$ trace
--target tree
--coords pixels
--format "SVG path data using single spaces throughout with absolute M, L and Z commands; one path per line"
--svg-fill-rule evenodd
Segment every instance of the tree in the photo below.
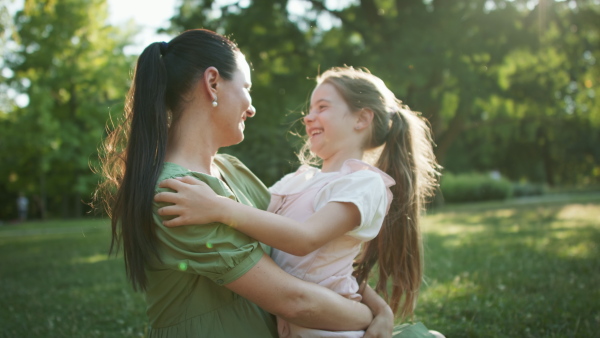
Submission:
M 284 0 L 272 1 L 258 0 L 242 5 L 238 2 L 220 6 L 219 1 L 185 0 L 172 22 L 172 30 L 204 27 L 229 34 L 239 41 L 242 49 L 255 65 L 256 90 L 254 96 L 259 112 L 260 133 L 248 132 L 248 140 L 238 147 L 246 163 L 268 182 L 272 182 L 274 173 L 259 166 L 290 168 L 276 158 L 290 160 L 289 154 L 297 145 L 291 148 L 281 142 L 289 119 L 273 112 L 293 111 L 305 101 L 313 84 L 303 80 L 314 76 L 322 69 L 345 64 L 369 69 L 384 80 L 399 98 L 430 121 L 434 132 L 438 160 L 451 171 L 498 170 L 511 178 L 562 184 L 600 178 L 600 158 L 594 148 L 595 137 L 581 139 L 577 146 L 553 141 L 560 138 L 585 133 L 598 134 L 597 88 L 598 68 L 593 66 L 598 54 L 598 0 L 561 1 L 489 0 L 426 1 L 422 0 L 364 0 L 348 2 L 345 7 L 332 7 L 333 2 L 310 0 L 293 2 L 307 5 L 304 14 L 291 13 L 291 2 Z M 327 29 L 318 24 L 325 15 L 340 23 Z M 569 133 L 556 133 L 554 129 L 569 125 Z M 578 168 L 579 174 L 567 174 L 568 168 Z M 286 95 L 277 95 L 282 88 Z
M 132 60 L 123 54 L 123 48 L 130 43 L 131 34 L 105 24 L 107 16 L 107 6 L 104 0 L 77 0 L 43 1 L 26 0 L 24 8 L 16 14 L 15 25 L 21 44 L 14 57 L 7 63 L 15 74 L 10 83 L 29 96 L 29 104 L 10 113 L 5 122 L 6 134 L 0 148 L 0 160 L 3 164 L 1 169 L 3 177 L 11 177 L 8 183 L 8 190 L 23 190 L 34 195 L 42 217 L 45 217 L 47 202 L 51 204 L 53 210 L 62 210 L 63 216 L 82 214 L 82 200 L 87 199 L 97 183 L 97 179 L 90 170 L 89 165 L 97 159 L 96 150 L 104 135 L 104 127 L 110 113 L 122 111 L 122 101 L 129 84 L 128 73 L 132 65 Z
M 599 39 L 600 27 L 600 12 L 597 1 L 562 2 L 542 1 L 530 14 L 535 19 L 524 26 L 534 38 L 529 44 L 513 49 L 496 70 L 500 89 L 494 93 L 494 97 L 481 105 L 489 121 L 478 130 L 467 131 L 456 150 L 464 152 L 471 150 L 471 164 L 483 168 L 497 168 L 514 180 L 525 180 L 543 182 L 551 185 L 600 183 L 600 153 L 595 145 L 600 140 L 598 100 L 599 88 L 592 80 L 600 78 L 595 61 L 600 55 Z M 488 146 L 484 149 L 474 147 L 483 140 Z

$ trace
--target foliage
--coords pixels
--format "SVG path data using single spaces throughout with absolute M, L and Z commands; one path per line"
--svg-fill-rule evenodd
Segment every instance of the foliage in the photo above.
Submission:
M 491 0 L 422 1 L 367 0 L 340 2 L 313 0 L 265 0 L 243 1 L 180 0 L 178 11 L 164 31 L 173 34 L 189 28 L 205 27 L 226 34 L 237 41 L 253 67 L 253 96 L 258 115 L 247 123 L 246 142 L 223 150 L 241 158 L 268 186 L 298 166 L 295 153 L 303 141 L 292 134 L 304 134 L 300 120 L 316 76 L 324 69 L 345 64 L 368 69 L 382 78 L 401 100 L 428 119 L 433 129 L 438 160 L 451 173 L 498 171 L 512 181 L 553 186 L 587 186 L 600 184 L 600 83 L 600 24 L 600 0 L 557 1 Z M 131 42 L 132 31 L 106 25 L 106 0 L 65 0 L 43 1 L 26 0 L 24 8 L 11 20 L 2 6 L 0 12 L 3 66 L 11 70 L 0 72 L 0 193 L 3 205 L 13 205 L 17 192 L 25 191 L 37 216 L 43 216 L 47 208 L 55 216 L 82 215 L 82 203 L 89 197 L 98 179 L 88 168 L 97 158 L 96 151 L 110 115 L 120 115 L 134 60 L 123 53 L 123 48 Z M 18 108 L 5 93 L 10 89 L 28 95 L 29 105 Z M 0 218 L 7 218 L 12 210 L 0 210 Z
M 597 0 L 571 1 L 541 1 L 535 6 L 525 1 L 377 1 L 373 0 L 351 1 L 344 6 L 322 1 L 279 1 L 228 2 L 224 5 L 208 0 L 184 0 L 181 5 L 180 14 L 172 19 L 171 32 L 198 27 L 206 27 L 232 35 L 255 66 L 255 104 L 259 109 L 259 133 L 252 133 L 249 125 L 247 141 L 238 147 L 240 155 L 268 184 L 290 169 L 285 162 L 293 161 L 290 150 L 298 148 L 280 144 L 291 119 L 281 112 L 297 111 L 310 92 L 312 84 L 304 82 L 304 78 L 314 78 L 320 70 L 345 64 L 367 68 L 382 78 L 401 99 L 431 122 L 437 145 L 436 154 L 442 165 L 454 172 L 499 170 L 510 179 L 555 184 L 600 182 L 600 153 L 595 145 L 600 134 L 598 103 L 598 67 L 593 66 L 599 56 L 600 12 Z M 333 27 L 323 27 L 324 18 L 333 21 Z M 294 6 L 305 8 L 300 15 Z
M 497 178 L 490 175 L 470 173 L 472 174 L 460 174 L 456 175 L 449 173 L 445 173 L 442 177 L 440 184 L 440 188 L 443 200 L 447 203 L 476 202 L 478 201 L 501 200 L 509 198 L 513 195 L 513 185 L 505 178 Z
M 426 216 L 422 223 L 425 246 L 425 283 L 422 288 L 415 318 L 432 329 L 437 329 L 449 337 L 594 337 L 600 322 L 599 290 L 596 285 L 600 275 L 599 246 L 600 234 L 596 221 L 600 218 L 600 195 L 596 193 L 543 197 L 532 199 L 447 206 Z M 35 222 L 0 227 L 0 261 L 11 263 L 0 265 L 0 302 L 6 306 L 0 307 L 4 335 L 12 337 L 139 337 L 144 335 L 147 321 L 143 296 L 134 292 L 127 283 L 121 257 L 106 257 L 110 231 L 107 220 Z
M 98 180 L 90 171 L 89 164 L 97 159 L 96 150 L 103 137 L 105 125 L 110 112 L 120 112 L 123 106 L 122 102 L 129 83 L 128 74 L 132 61 L 121 52 L 129 42 L 129 34 L 105 24 L 107 13 L 106 2 L 102 0 L 67 0 L 44 2 L 26 0 L 24 9 L 16 14 L 15 25 L 21 44 L 7 62 L 14 74 L 10 81 L 10 85 L 29 96 L 29 102 L 27 106 L 2 115 L 0 121 L 3 137 L 0 147 L 0 174 L 10 192 L 22 191 L 34 197 L 32 203 L 44 217 L 47 203 L 52 210 L 62 210 L 62 216 L 82 214 L 82 200 L 86 200 Z

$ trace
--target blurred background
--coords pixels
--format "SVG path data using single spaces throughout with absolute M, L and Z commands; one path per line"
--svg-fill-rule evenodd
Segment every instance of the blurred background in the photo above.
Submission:
M 600 0 L 536 1 L 514 0 L 342 0 L 338 1 L 280 0 L 180 0 L 148 2 L 91 0 L 0 0 L 0 220 L 7 222 L 17 219 L 17 198 L 21 195 L 29 199 L 29 218 L 78 218 L 90 212 L 88 204 L 99 178 L 90 168 L 98 164 L 97 151 L 112 119 L 118 121 L 137 55 L 151 42 L 167 40 L 188 28 L 207 28 L 226 35 L 237 42 L 253 67 L 253 100 L 258 113 L 247 125 L 245 142 L 222 151 L 239 156 L 268 186 L 298 166 L 295 153 L 303 141 L 292 133 L 303 130 L 299 120 L 318 74 L 333 66 L 365 67 L 384 80 L 399 99 L 429 120 L 433 129 L 438 160 L 444 168 L 441 189 L 435 204 L 500 199 L 565 191 L 600 190 Z

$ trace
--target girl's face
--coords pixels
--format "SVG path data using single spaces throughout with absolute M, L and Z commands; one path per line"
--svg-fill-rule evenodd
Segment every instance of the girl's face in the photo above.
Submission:
M 360 148 L 360 139 L 354 128 L 356 124 L 357 120 L 345 101 L 333 85 L 326 83 L 322 83 L 315 88 L 311 97 L 309 114 L 304 117 L 305 126 L 310 143 L 310 150 L 316 155 L 324 161 L 349 154 Z
M 237 60 L 237 68 L 234 73 L 232 79 L 223 81 L 217 98 L 218 106 L 215 111 L 216 123 L 222 139 L 221 146 L 228 146 L 240 143 L 244 138 L 245 120 L 250 117 L 256 114 L 255 109 L 252 105 L 252 99 L 250 94 L 251 82 L 250 68 L 242 53 L 238 53 Z

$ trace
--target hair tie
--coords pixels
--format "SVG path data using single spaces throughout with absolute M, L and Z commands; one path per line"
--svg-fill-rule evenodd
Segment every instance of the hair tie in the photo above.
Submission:
M 168 43 L 163 41 L 163 42 L 160 43 L 160 51 L 161 55 L 165 56 L 164 55 L 166 54 L 168 46 Z

